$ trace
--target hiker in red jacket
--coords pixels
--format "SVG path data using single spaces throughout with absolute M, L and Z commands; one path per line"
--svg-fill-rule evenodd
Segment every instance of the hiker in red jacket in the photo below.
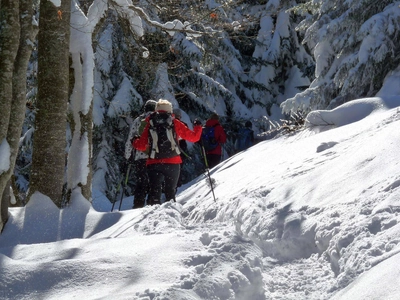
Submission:
M 172 113 L 172 106 L 170 102 L 161 98 L 157 103 L 155 112 L 146 118 L 147 124 L 141 136 L 134 139 L 133 143 L 133 147 L 140 151 L 149 151 L 149 157 L 146 162 L 150 185 L 150 189 L 147 201 L 148 205 L 160 204 L 163 182 L 165 181 L 164 193 L 166 197 L 166 201 L 175 200 L 176 188 L 180 173 L 180 168 L 182 161 L 180 154 L 179 143 L 179 138 L 192 142 L 197 142 L 200 138 L 202 130 L 201 123 L 195 119 L 193 132 L 186 125 L 174 117 Z
M 226 143 L 226 134 L 223 128 L 220 124 L 219 122 L 219 118 L 218 114 L 214 113 L 213 113 L 207 121 L 206 120 L 205 128 L 210 127 L 214 127 L 214 138 L 217 145 L 214 149 L 210 150 L 205 149 L 206 151 L 206 155 L 208 166 L 210 169 L 217 165 L 221 162 L 222 152 L 222 144 Z

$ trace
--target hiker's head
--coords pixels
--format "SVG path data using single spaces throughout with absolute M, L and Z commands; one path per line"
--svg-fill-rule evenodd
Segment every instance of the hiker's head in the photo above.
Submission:
M 177 108 L 173 110 L 173 114 L 175 115 L 175 118 L 180 120 L 182 116 L 182 113 L 180 109 L 178 108 Z
M 212 113 L 209 119 L 212 120 L 217 120 L 218 122 L 219 118 L 219 115 L 216 113 Z
M 250 128 L 252 128 L 252 123 L 250 121 L 246 121 L 245 123 L 245 127 Z
M 157 102 L 155 110 L 158 111 L 164 111 L 170 113 L 172 113 L 172 105 L 169 101 L 164 99 L 161 99 Z
M 157 103 L 155 100 L 150 100 L 146 101 L 146 102 L 144 106 L 144 111 L 146 112 L 150 112 L 154 111 Z

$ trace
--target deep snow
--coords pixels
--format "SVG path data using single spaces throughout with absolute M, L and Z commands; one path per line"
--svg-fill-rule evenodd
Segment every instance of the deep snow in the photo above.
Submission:
M 94 190 L 93 208 L 75 192 L 71 206 L 60 210 L 45 196 L 38 194 L 23 208 L 10 208 L 10 218 L 0 238 L 0 299 L 182 299 L 400 299 L 399 271 L 400 255 L 400 171 L 399 160 L 400 138 L 400 97 L 358 99 L 331 111 L 317 111 L 308 116 L 308 128 L 292 136 L 285 136 L 262 142 L 247 150 L 225 160 L 210 172 L 215 182 L 215 202 L 205 175 L 180 188 L 176 204 L 165 203 L 160 206 L 131 210 L 132 198 L 124 198 L 121 212 L 110 212 L 111 204 L 98 190 Z

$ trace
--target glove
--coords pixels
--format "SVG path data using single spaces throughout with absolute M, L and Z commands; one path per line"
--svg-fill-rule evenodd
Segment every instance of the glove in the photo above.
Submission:
M 198 124 L 200 126 L 203 124 L 197 119 L 195 119 L 193 123 L 196 127 Z

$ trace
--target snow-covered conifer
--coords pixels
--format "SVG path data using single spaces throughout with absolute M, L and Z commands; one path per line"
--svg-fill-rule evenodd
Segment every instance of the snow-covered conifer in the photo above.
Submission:
M 398 67 L 400 62 L 399 52 L 400 16 L 399 1 L 354 0 L 350 1 L 339 0 L 341 1 L 331 1 L 309 2 L 302 5 L 300 10 L 306 17 L 298 27 L 299 31 L 304 32 L 305 37 L 303 42 L 311 49 L 316 62 L 315 79 L 308 89 L 283 103 L 282 107 L 285 112 L 300 110 L 309 110 L 332 108 L 355 98 L 373 96 L 379 91 L 387 74 Z

